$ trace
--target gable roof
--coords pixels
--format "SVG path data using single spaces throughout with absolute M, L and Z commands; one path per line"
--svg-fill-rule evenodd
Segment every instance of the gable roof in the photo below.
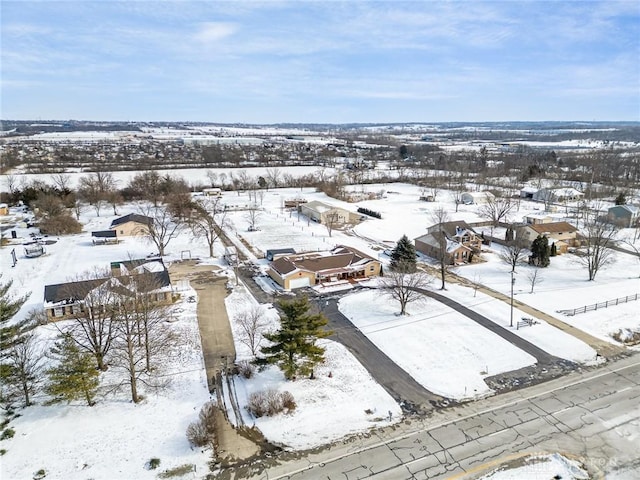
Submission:
M 93 231 L 92 233 L 92 237 L 101 238 L 117 238 L 117 232 L 114 230 L 104 230 L 100 231 Z
M 567 233 L 575 232 L 579 229 L 565 221 L 561 222 L 556 222 L 537 224 L 531 224 L 526 226 L 531 229 L 540 234 L 549 233 L 560 233 L 569 232 Z
M 343 246 L 338 246 L 328 252 L 319 252 L 305 253 L 280 257 L 275 260 L 271 263 L 271 267 L 277 272 L 282 275 L 286 275 L 297 270 L 303 270 L 316 273 L 339 269 L 347 269 L 351 267 L 356 267 L 364 265 L 372 261 L 376 261 L 375 259 L 351 247 Z
M 108 277 L 96 279 L 83 280 L 45 286 L 44 297 L 45 303 L 74 303 L 85 299 L 90 292 L 112 280 L 111 289 L 119 293 L 132 293 L 126 287 L 136 281 L 140 291 L 143 293 L 151 292 L 171 285 L 169 274 L 167 270 L 158 272 L 148 272 L 135 275 L 131 275 L 119 277 Z
M 336 206 L 319 201 L 313 201 L 302 204 L 301 203 L 301 207 L 321 213 L 329 211 L 338 208 L 342 208 Z
M 626 212 L 632 216 L 636 215 L 640 212 L 639 208 L 633 205 L 617 205 L 610 207 L 608 210 L 609 213 L 616 213 L 614 212 L 621 213 Z
M 152 224 L 153 219 L 147 216 L 133 213 L 112 220 L 110 228 L 126 223 L 130 222 L 134 222 L 149 226 Z

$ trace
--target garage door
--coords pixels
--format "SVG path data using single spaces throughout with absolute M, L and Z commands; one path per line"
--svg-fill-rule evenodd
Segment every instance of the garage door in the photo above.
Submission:
M 305 287 L 309 286 L 309 278 L 307 277 L 300 277 L 302 278 L 291 279 L 289 283 L 290 289 L 293 289 Z

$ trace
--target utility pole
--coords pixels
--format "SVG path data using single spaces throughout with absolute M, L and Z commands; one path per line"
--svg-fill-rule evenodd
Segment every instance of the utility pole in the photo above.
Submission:
M 510 306 L 510 327 L 513 327 L 513 307 L 514 287 L 515 279 L 514 275 L 514 271 L 512 269 L 511 274 L 511 285 Z

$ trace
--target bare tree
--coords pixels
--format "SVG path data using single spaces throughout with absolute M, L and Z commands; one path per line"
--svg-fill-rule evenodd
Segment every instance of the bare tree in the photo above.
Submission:
M 236 316 L 235 320 L 240 330 L 239 340 L 249 348 L 255 358 L 261 346 L 264 339 L 263 335 L 269 323 L 264 318 L 263 309 L 259 306 L 254 306 L 253 308 L 241 312 Z
M 282 173 L 280 169 L 276 168 L 268 168 L 266 171 L 267 188 L 276 188 L 280 185 Z
M 435 232 L 434 235 L 439 243 L 439 246 L 436 258 L 438 262 L 439 266 L 441 281 L 441 290 L 445 290 L 446 286 L 446 274 L 449 264 L 449 257 L 447 249 L 447 238 L 444 231 Z M 437 225 L 441 225 L 449 221 L 449 217 L 448 212 L 441 207 L 439 207 L 431 213 L 431 217 L 433 222 Z
M 193 234 L 197 238 L 204 238 L 208 246 L 210 257 L 214 257 L 214 244 L 220 237 L 227 226 L 226 211 L 221 204 L 221 197 L 208 197 L 196 203 L 196 207 L 189 219 L 189 226 Z
M 143 207 L 139 209 L 141 214 L 151 218 L 145 229 L 141 229 L 141 233 L 146 235 L 147 239 L 157 247 L 160 256 L 164 256 L 166 247 L 173 238 L 177 237 L 184 227 L 184 222 L 171 213 L 168 208 L 162 207 Z
M 246 219 L 249 223 L 249 231 L 257 231 L 257 221 L 259 217 L 260 217 L 262 213 L 259 209 L 257 205 L 253 204 L 254 205 L 250 205 L 245 216 Z
M 139 323 L 133 308 L 129 308 L 130 304 L 128 299 L 124 299 L 118 310 L 118 315 L 114 319 L 114 328 L 115 334 L 112 352 L 112 360 L 114 365 L 124 370 L 127 374 L 127 378 L 126 382 L 129 386 L 131 394 L 131 399 L 134 403 L 138 403 L 141 399 L 138 389 L 138 382 L 145 372 L 145 366 L 146 360 L 145 347 L 140 340 L 139 331 Z
M 211 170 L 208 170 L 206 173 L 208 179 L 211 187 L 215 187 L 217 183 L 218 179 L 218 174 Z
M 157 171 L 147 171 L 136 174 L 131 180 L 128 185 L 128 190 L 130 191 L 134 198 L 146 200 L 152 203 L 154 207 L 158 207 L 164 197 L 163 192 L 163 179 Z
M 461 180 L 457 181 L 451 185 L 452 195 L 455 205 L 455 212 L 457 213 L 459 209 L 459 205 L 463 204 L 463 195 L 466 191 L 466 184 Z
M 515 206 L 512 202 L 510 198 L 494 197 L 488 197 L 485 202 L 478 210 L 478 215 L 491 221 L 491 237 L 493 237 L 494 228 L 498 227 L 500 222 L 503 220 L 507 220 L 508 216 Z
M 384 291 L 386 295 L 399 302 L 400 306 L 400 315 L 405 315 L 407 305 L 418 300 L 423 298 L 424 294 L 420 290 L 427 288 L 431 282 L 431 277 L 424 272 L 420 272 L 409 274 L 398 272 L 390 272 L 383 277 L 381 281 L 381 287 Z
M 100 216 L 101 209 L 109 194 L 116 190 L 117 186 L 117 182 L 111 173 L 98 171 L 80 178 L 79 185 L 79 193 L 89 204 L 93 206 L 96 211 L 96 215 Z
M 499 255 L 500 259 L 507 263 L 511 268 L 511 272 L 515 272 L 516 266 L 527 258 L 529 250 L 528 250 L 526 242 L 518 239 L 515 239 L 508 241 Z
M 531 288 L 530 293 L 532 294 L 534 291 L 535 286 L 543 282 L 544 281 L 543 277 L 538 268 L 535 268 L 527 274 L 527 278 L 529 281 Z
M 340 224 L 340 216 L 338 212 L 330 212 L 325 215 L 324 219 L 324 223 L 330 237 L 332 237 L 332 233 L 335 228 Z
M 627 240 L 621 242 L 633 250 L 638 261 L 640 262 L 640 248 L 634 244 L 634 243 Z M 635 235 L 634 237 L 634 242 L 635 240 Z
M 62 193 L 70 191 L 71 179 L 70 175 L 63 173 L 52 174 L 51 178 L 54 186 Z
M 89 272 L 80 277 L 76 281 L 68 283 L 64 288 L 62 296 L 69 299 L 72 305 L 65 307 L 71 309 L 71 321 L 62 327 L 55 323 L 63 333 L 69 333 L 80 348 L 88 352 L 94 356 L 97 368 L 103 371 L 107 369 L 106 360 L 112 345 L 114 334 L 112 320 L 115 308 L 115 298 L 114 294 L 107 284 L 109 275 L 107 271 L 97 271 Z
M 610 264 L 614 262 L 613 251 L 611 248 L 614 244 L 614 239 L 618 229 L 616 226 L 608 222 L 605 216 L 601 215 L 597 208 L 587 214 L 582 231 L 583 239 L 583 247 L 577 253 L 579 261 L 587 267 L 589 281 L 593 281 L 600 270 Z
M 8 350 L 6 362 L 3 367 L 8 368 L 7 383 L 13 386 L 23 399 L 25 406 L 31 406 L 32 395 L 37 392 L 38 387 L 41 377 L 43 353 L 38 344 L 32 329 L 22 335 Z

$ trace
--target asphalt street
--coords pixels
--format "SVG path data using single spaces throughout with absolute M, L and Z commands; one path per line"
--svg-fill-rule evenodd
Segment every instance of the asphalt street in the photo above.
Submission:
M 531 453 L 559 452 L 580 459 L 594 478 L 603 478 L 602 474 L 620 470 L 627 473 L 627 479 L 640 474 L 640 359 L 635 355 L 593 370 L 578 371 L 546 383 L 442 411 L 425 418 L 408 420 L 393 427 L 376 430 L 315 451 L 298 454 L 284 453 L 248 468 L 235 472 L 227 478 L 252 478 L 264 480 L 289 479 L 293 480 L 318 479 L 351 480 L 369 478 L 381 480 L 467 478 L 494 468 L 502 461 Z

